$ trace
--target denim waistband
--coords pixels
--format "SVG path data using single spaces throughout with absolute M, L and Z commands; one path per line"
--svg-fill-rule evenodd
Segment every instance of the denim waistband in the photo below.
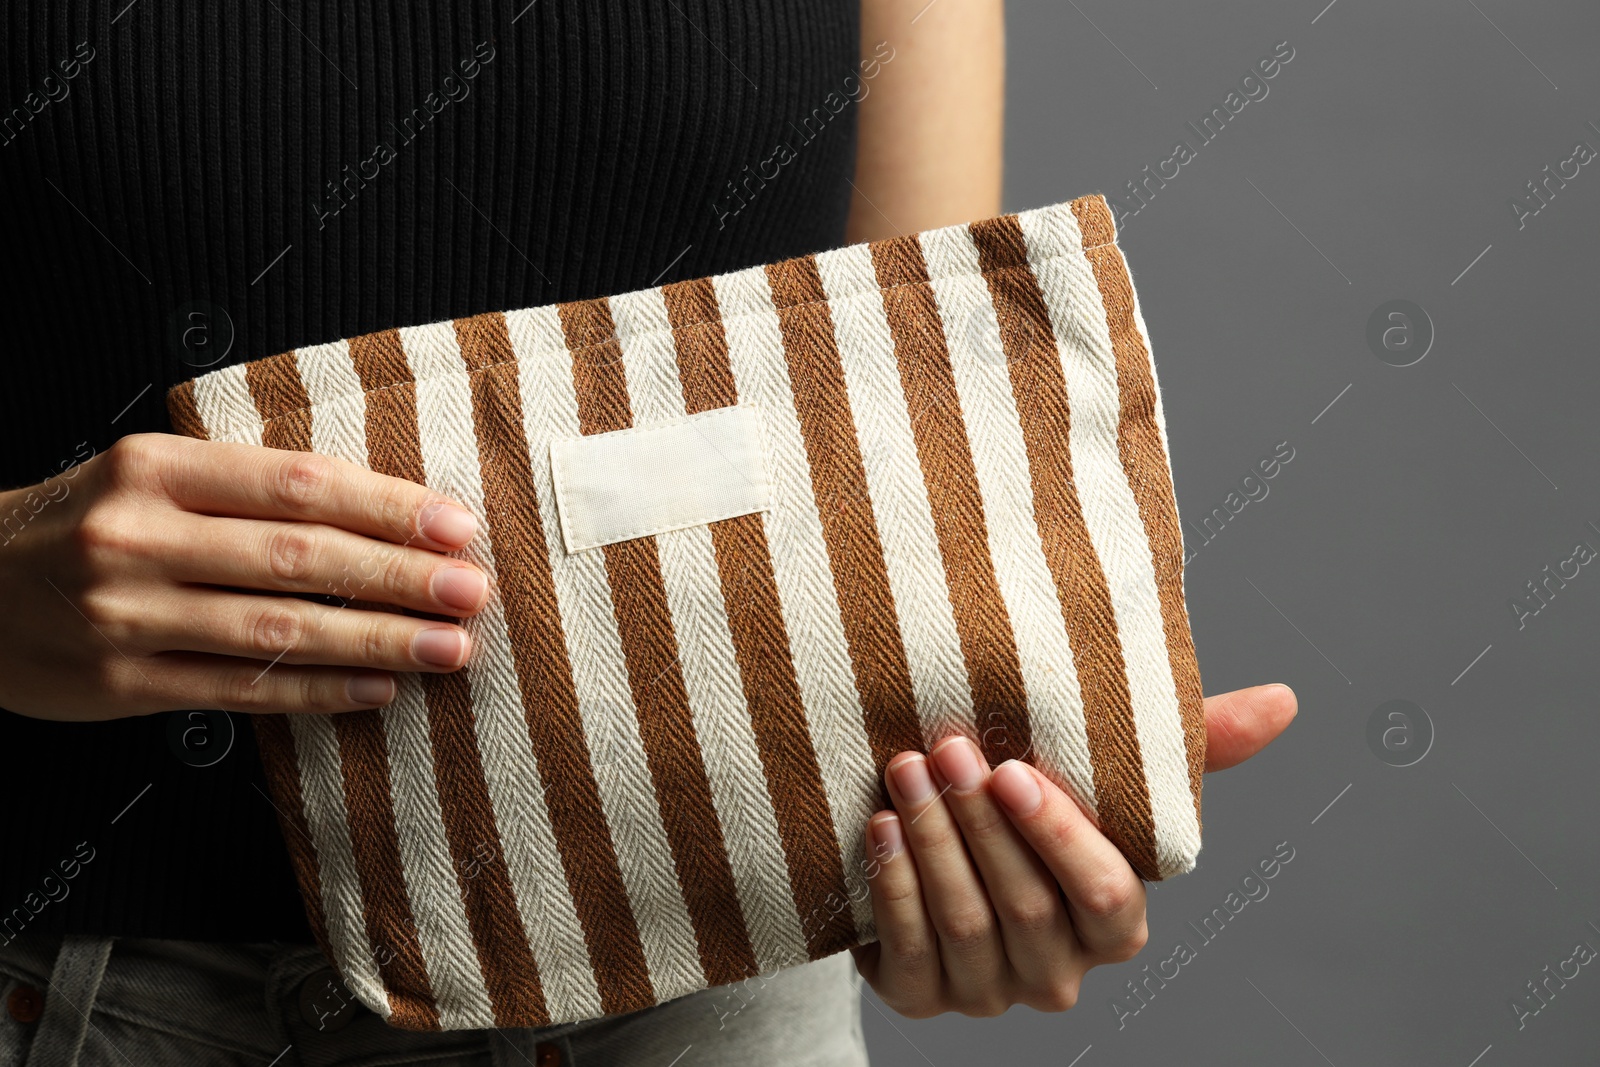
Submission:
M 582 1067 L 617 1062 L 669 1063 L 693 1046 L 696 1067 L 730 1067 L 765 1062 L 864 1067 L 857 994 L 848 955 L 710 990 L 637 1013 L 548 1028 L 413 1032 L 394 1029 L 353 1000 L 316 946 L 273 943 L 239 944 L 82 936 L 26 935 L 0 947 L 0 1067 L 188 1066 L 199 1063 L 247 1067 L 385 1067 L 456 1064 L 520 1067 L 530 1063 Z
M 67 935 L 62 940 L 48 978 L 39 1032 L 30 1052 L 30 1063 L 78 1067 L 80 1054 L 91 1022 L 90 1017 L 112 949 L 112 938 L 77 935 Z

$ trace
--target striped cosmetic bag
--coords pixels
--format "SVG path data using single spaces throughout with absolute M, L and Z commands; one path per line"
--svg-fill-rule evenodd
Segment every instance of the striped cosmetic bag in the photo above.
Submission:
M 1201 689 L 1183 600 L 1181 540 L 1152 355 L 1105 200 L 1095 198 L 612 297 L 406 327 L 313 346 L 205 374 L 168 394 L 175 428 L 192 436 L 322 453 L 431 486 L 477 513 L 480 533 L 461 555 L 489 573 L 496 592 L 467 626 L 474 652 L 459 673 L 403 676 L 391 706 L 335 716 L 256 716 L 261 753 L 315 935 L 355 997 L 395 1026 L 415 1030 L 536 1026 L 621 1013 L 838 952 L 874 939 L 864 825 L 885 804 L 880 775 L 892 755 L 961 732 L 977 741 L 991 762 L 1025 758 L 1073 793 L 1147 880 L 1190 870 L 1200 847 Z

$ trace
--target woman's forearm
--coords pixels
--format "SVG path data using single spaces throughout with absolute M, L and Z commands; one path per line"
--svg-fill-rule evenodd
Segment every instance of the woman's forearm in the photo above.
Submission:
M 878 58 L 882 67 L 861 102 L 859 150 L 847 236 L 854 243 L 992 216 L 1000 211 L 1003 128 L 1004 64 L 1003 1 L 997 0 L 862 0 L 862 57 Z

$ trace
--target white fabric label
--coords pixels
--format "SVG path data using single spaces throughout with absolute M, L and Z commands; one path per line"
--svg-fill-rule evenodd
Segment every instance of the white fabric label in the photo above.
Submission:
M 735 406 L 607 433 L 557 440 L 551 443 L 552 480 L 567 553 L 767 510 L 772 496 L 765 464 L 760 413 L 750 406 Z

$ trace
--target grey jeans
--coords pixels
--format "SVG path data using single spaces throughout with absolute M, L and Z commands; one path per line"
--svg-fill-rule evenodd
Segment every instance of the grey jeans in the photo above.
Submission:
M 699 993 L 639 1013 L 549 1028 L 418 1033 L 395 1030 L 350 999 L 322 954 L 312 946 L 26 935 L 0 949 L 0 1067 L 249 1065 L 253 1067 L 312 1067 L 429 1064 L 438 1067 L 587 1067 L 626 1063 L 658 1067 L 739 1067 L 793 1064 L 862 1067 L 867 1061 L 861 1033 L 859 986 L 848 954 Z

